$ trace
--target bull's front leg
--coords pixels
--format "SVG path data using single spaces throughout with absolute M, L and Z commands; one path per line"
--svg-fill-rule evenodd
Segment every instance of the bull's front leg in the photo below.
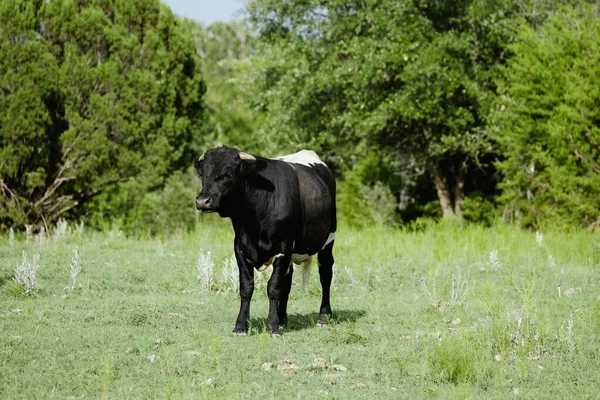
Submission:
M 240 248 L 236 245 L 235 248 L 235 255 L 239 270 L 240 298 L 241 303 L 239 312 L 233 332 L 234 335 L 243 335 L 247 334 L 249 327 L 250 305 L 254 289 L 254 269 L 248 262 L 244 256 Z
M 286 313 L 287 303 L 291 287 L 291 282 L 292 274 L 290 270 L 292 268 L 291 263 L 291 250 L 277 258 L 273 265 L 273 271 L 268 283 L 267 292 L 269 299 L 269 312 L 267 320 L 267 328 L 274 334 L 278 334 L 280 327 L 287 322 L 287 317 Z

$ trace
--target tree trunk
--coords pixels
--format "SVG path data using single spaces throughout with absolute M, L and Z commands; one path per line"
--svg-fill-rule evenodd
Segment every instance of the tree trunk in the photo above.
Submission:
M 462 207 L 464 196 L 464 188 L 466 173 L 464 165 L 461 163 L 458 167 L 455 186 L 454 205 L 454 215 L 460 217 L 462 214 Z
M 451 199 L 446 180 L 441 172 L 437 163 L 432 168 L 434 182 L 444 218 L 451 217 L 455 215 L 454 210 L 452 206 L 452 199 Z

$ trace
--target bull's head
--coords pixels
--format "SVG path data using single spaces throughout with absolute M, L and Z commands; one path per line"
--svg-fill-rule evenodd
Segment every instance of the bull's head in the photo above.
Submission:
M 203 155 L 194 160 L 195 167 L 203 182 L 202 190 L 196 199 L 196 208 L 204 212 L 217 212 L 222 216 L 228 216 L 235 204 L 235 200 L 242 194 L 245 178 L 256 174 L 267 165 L 265 159 L 259 159 L 249 154 L 241 152 L 236 148 L 221 147 L 209 150 Z

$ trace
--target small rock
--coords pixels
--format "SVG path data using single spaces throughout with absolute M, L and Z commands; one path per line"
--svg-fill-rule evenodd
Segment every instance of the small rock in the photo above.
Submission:
M 338 364 L 334 364 L 333 366 L 333 370 L 334 369 L 341 372 L 347 372 L 347 368 L 345 366 Z
M 16 308 L 10 311 L 13 313 L 16 314 L 22 314 L 24 311 L 25 310 L 20 308 Z
M 494 358 L 496 361 L 500 361 L 502 360 L 502 356 L 500 354 L 496 354 L 494 357 Z
M 200 356 L 202 353 L 200 351 L 194 350 L 188 350 L 190 351 L 186 351 L 186 354 L 190 356 Z
M 157 339 L 153 340 L 153 342 L 154 348 L 158 348 L 162 342 L 160 339 Z
M 515 395 L 519 395 L 519 389 L 517 387 L 513 387 L 512 390 L 513 394 Z
M 172 312 L 168 312 L 170 313 L 167 313 L 167 317 L 170 318 L 185 318 L 184 314 Z
M 17 335 L 13 335 L 15 336 L 11 336 L 10 339 L 13 340 L 22 340 L 23 338 L 24 337 Z
M 160 356 L 153 354 L 151 354 L 147 359 L 149 362 L 153 364 L 154 363 L 160 359 Z
M 280 361 L 277 367 L 277 370 L 287 375 L 291 375 L 296 373 L 298 371 L 299 367 L 288 360 L 284 360 Z
M 461 323 L 461 319 L 459 318 L 457 318 L 453 320 L 452 323 L 452 324 L 457 325 Z
M 578 294 L 582 292 L 582 289 L 579 287 L 575 288 L 569 288 L 565 290 L 564 294 L 568 297 Z
M 266 362 L 262 364 L 261 368 L 266 371 L 268 371 L 272 370 L 273 366 L 273 363 L 267 362 Z
M 354 385 L 353 386 L 354 389 L 363 389 L 365 387 L 365 383 L 363 382 L 359 382 Z
M 212 378 L 209 378 L 200 385 L 203 386 L 214 386 L 215 382 L 216 382 L 216 378 L 214 377 L 210 377 Z
M 316 358 L 313 362 L 312 366 L 314 367 L 325 368 L 329 362 L 325 359 L 321 358 Z

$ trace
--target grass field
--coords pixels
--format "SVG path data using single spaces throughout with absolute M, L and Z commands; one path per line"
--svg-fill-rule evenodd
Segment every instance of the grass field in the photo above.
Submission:
M 261 273 L 251 308 L 251 334 L 245 338 L 230 335 L 240 305 L 228 263 L 234 237 L 228 224 L 207 219 L 211 223 L 193 233 L 161 240 L 128 238 L 116 231 L 97 233 L 64 228 L 43 238 L 1 238 L 0 246 L 0 399 L 84 398 L 145 398 L 190 399 L 204 398 L 279 399 L 421 398 L 460 399 L 524 398 L 531 399 L 599 398 L 600 394 L 600 236 L 589 232 L 531 233 L 509 226 L 460 228 L 451 224 L 432 226 L 420 233 L 377 228 L 360 231 L 340 228 L 334 248 L 336 263 L 332 294 L 334 321 L 328 329 L 315 327 L 321 291 L 315 267 L 308 291 L 300 291 L 300 273 L 296 274 L 289 305 L 289 326 L 275 339 L 264 330 L 267 312 L 266 275 Z M 22 262 L 23 252 L 29 262 L 39 253 L 39 268 L 29 296 L 22 295 L 25 285 L 13 282 L 16 266 Z M 70 277 L 70 264 L 82 267 L 75 280 Z M 79 261 L 73 259 L 77 247 Z

